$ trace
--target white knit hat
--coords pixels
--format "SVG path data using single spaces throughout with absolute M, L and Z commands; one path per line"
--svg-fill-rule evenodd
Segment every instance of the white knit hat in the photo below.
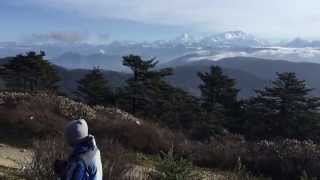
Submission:
M 78 120 L 74 120 L 68 123 L 65 129 L 65 136 L 66 140 L 69 145 L 74 146 L 81 142 L 87 137 L 88 137 L 88 127 L 87 123 L 84 119 L 80 119 Z

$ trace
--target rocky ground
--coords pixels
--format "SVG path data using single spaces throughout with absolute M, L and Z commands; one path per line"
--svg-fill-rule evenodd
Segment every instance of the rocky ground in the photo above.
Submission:
M 23 148 L 14 147 L 11 145 L 4 144 L 0 143 L 0 180 L 6 180 L 15 179 L 13 180 L 24 179 L 19 177 L 18 172 L 23 168 L 23 164 L 28 162 L 30 159 L 31 155 L 31 151 Z
M 0 166 L 10 168 L 17 168 L 15 169 L 22 168 L 22 163 L 30 160 L 31 153 L 29 150 L 21 148 L 14 147 L 10 145 L 2 144 L 0 142 Z

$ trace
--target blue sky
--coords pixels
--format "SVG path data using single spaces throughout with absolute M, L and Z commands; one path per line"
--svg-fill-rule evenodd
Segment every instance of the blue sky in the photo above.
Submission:
M 145 40 L 168 39 L 172 38 L 184 32 L 190 32 L 196 34 L 234 30 L 242 30 L 252 34 L 270 39 L 282 39 L 299 37 L 311 39 L 320 39 L 320 0 L 0 0 L 0 16 L 1 28 L 0 41 L 42 41 L 51 38 L 65 39 L 71 41 L 81 41 L 98 43 L 113 40 L 136 40 L 140 41 Z
M 1 28 L 0 41 L 29 41 L 36 40 L 33 36 L 57 33 L 64 34 L 70 34 L 74 33 L 85 36 L 85 40 L 97 42 L 102 35 L 101 41 L 122 40 L 132 40 L 137 41 L 165 39 L 170 39 L 182 33 L 192 31 L 191 28 L 186 28 L 182 26 L 164 25 L 162 24 L 141 22 L 123 18 L 98 17 L 85 15 L 72 11 L 56 8 L 52 8 L 45 6 L 34 5 L 33 3 L 23 2 L 21 4 L 13 3 L 9 0 L 0 0 L 0 20 L 2 25 Z

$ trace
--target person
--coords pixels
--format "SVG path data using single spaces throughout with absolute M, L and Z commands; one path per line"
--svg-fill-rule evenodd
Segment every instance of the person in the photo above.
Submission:
M 83 119 L 78 120 L 74 120 L 68 123 L 65 129 L 65 137 L 67 144 L 71 146 L 73 150 L 66 163 L 59 161 L 56 162 L 56 166 L 59 166 L 60 166 L 60 170 L 59 174 L 64 174 L 59 177 L 64 180 L 102 180 L 102 166 L 100 152 L 96 144 L 94 136 L 88 134 L 88 127 L 87 122 Z M 66 166 L 65 167 L 65 171 L 61 172 L 63 168 L 61 166 Z M 64 163 L 65 165 L 60 165 Z M 59 167 L 56 167 L 57 170 Z

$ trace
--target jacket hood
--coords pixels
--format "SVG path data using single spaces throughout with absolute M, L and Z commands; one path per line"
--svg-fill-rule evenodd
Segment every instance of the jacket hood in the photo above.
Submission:
M 86 152 L 88 151 L 92 151 L 96 149 L 97 147 L 95 139 L 93 135 L 90 135 L 88 136 L 82 141 L 74 147 L 74 150 L 72 154 L 75 155 L 81 154 Z

